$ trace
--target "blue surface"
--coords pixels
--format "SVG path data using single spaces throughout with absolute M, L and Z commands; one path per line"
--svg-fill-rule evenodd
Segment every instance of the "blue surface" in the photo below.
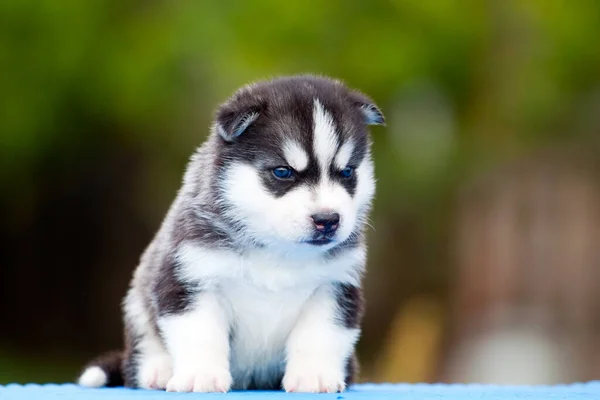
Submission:
M 87 389 L 70 384 L 58 385 L 37 385 L 33 384 L 0 386 L 0 400 L 49 399 L 59 399 L 63 400 L 80 399 L 96 400 L 123 399 L 150 400 L 180 398 L 184 395 L 188 398 L 217 399 L 225 398 L 235 400 L 266 398 L 272 400 L 293 398 L 299 400 L 317 398 L 343 400 L 362 399 L 435 400 L 468 400 L 472 399 L 495 400 L 522 399 L 540 400 L 563 399 L 600 400 L 600 381 L 594 382 L 552 386 L 519 386 L 469 385 L 419 384 L 415 385 L 403 384 L 367 384 L 355 385 L 348 391 L 338 394 L 305 394 L 299 393 L 289 394 L 279 391 L 230 392 L 226 394 L 170 393 L 159 391 L 136 390 L 121 388 Z

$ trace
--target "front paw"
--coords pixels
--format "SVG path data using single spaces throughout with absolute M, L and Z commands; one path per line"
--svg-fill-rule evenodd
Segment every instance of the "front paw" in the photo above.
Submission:
M 140 371 L 138 380 L 140 388 L 149 389 L 165 389 L 167 383 L 172 376 L 171 360 L 169 356 L 163 355 L 156 356 L 153 356 L 143 360 L 140 366 Z
M 332 393 L 345 391 L 344 372 L 338 368 L 328 367 L 324 367 L 322 363 L 315 362 L 311 363 L 296 363 L 288 364 L 282 383 L 283 387 L 286 392 Z
M 219 368 L 205 368 L 197 369 L 191 370 L 185 370 L 176 372 L 174 376 L 167 382 L 166 390 L 172 392 L 226 392 L 230 390 L 232 383 L 232 378 L 230 373 L 227 369 Z

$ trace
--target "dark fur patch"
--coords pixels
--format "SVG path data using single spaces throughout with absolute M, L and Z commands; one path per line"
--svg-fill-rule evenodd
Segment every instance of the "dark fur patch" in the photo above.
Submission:
M 353 353 L 346 363 L 345 382 L 347 387 L 354 383 L 358 377 L 359 367 L 358 358 L 357 360 L 356 354 Z
M 358 328 L 362 319 L 364 305 L 364 301 L 362 296 L 362 292 L 360 288 L 346 283 L 337 283 L 335 286 L 335 293 L 338 306 L 338 312 L 337 319 L 345 328 Z
M 125 334 L 125 349 L 122 362 L 122 371 L 124 383 L 124 386 L 132 388 L 138 387 L 138 377 L 139 361 L 138 359 L 140 355 L 138 347 L 139 339 L 131 334 L 130 328 L 126 327 Z
M 360 230 L 355 231 L 351 233 L 351 234 L 345 241 L 341 243 L 337 246 L 331 249 L 325 254 L 328 259 L 332 259 L 336 257 L 341 253 L 348 250 L 356 248 L 363 243 L 364 239 L 364 235 L 362 232 L 363 227 L 360 227 Z
M 358 168 L 364 159 L 367 152 L 368 145 L 368 141 L 366 137 L 358 137 L 353 140 L 354 148 L 348 163 L 349 166 L 355 169 Z M 351 178 L 346 178 L 341 175 L 341 171 L 333 164 L 331 164 L 329 174 L 331 179 L 341 184 L 348 192 L 351 196 L 355 195 L 357 183 L 356 170 Z M 340 143 L 338 150 L 344 143 Z
M 200 292 L 199 284 L 187 283 L 181 282 L 176 275 L 176 271 L 180 264 L 173 255 L 168 255 L 165 261 L 159 270 L 158 276 L 154 282 L 153 291 L 159 317 L 176 314 L 180 314 L 188 310 L 191 305 Z
M 282 382 L 284 374 L 282 369 L 282 371 L 279 375 L 274 375 L 273 379 L 268 382 L 263 381 L 257 382 L 253 377 L 250 381 L 246 390 L 278 390 L 282 388 Z
M 299 172 L 295 172 L 293 178 L 288 180 L 280 180 L 274 177 L 272 173 L 273 167 L 268 167 L 264 169 L 262 178 L 263 184 L 272 195 L 276 197 L 281 197 L 293 189 L 301 185 L 308 185 L 315 186 L 318 184 L 320 177 L 320 170 L 316 161 L 313 157 L 309 158 L 309 163 L 306 169 Z M 286 165 L 287 163 L 283 161 L 282 165 Z
M 355 172 L 350 178 L 346 178 L 340 175 L 340 171 L 333 165 L 331 164 L 329 174 L 332 180 L 336 181 L 342 185 L 351 196 L 354 196 L 356 190 L 357 182 L 357 178 Z
M 218 215 L 218 211 L 214 205 L 207 205 L 203 207 L 201 212 L 197 212 L 191 207 L 184 209 L 179 215 L 175 223 L 176 228 L 173 232 L 173 247 L 179 247 L 183 242 L 200 243 L 212 247 L 229 248 L 233 246 L 230 234 L 223 226 Z M 191 200 L 189 204 L 194 204 Z

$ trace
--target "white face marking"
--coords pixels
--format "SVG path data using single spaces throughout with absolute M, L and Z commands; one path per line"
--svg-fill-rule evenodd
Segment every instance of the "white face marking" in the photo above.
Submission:
M 264 188 L 259 173 L 254 167 L 244 164 L 235 164 L 228 168 L 226 177 L 222 183 L 225 198 L 230 206 L 225 208 L 230 217 L 243 222 L 250 237 L 255 238 L 262 244 L 283 250 L 291 245 L 308 238 L 311 233 L 310 221 L 312 198 L 312 193 L 305 185 L 292 190 L 280 198 L 276 198 Z
M 284 145 L 284 154 L 285 158 L 289 165 L 295 170 L 300 172 L 306 169 L 309 161 L 308 156 L 304 150 L 301 145 L 294 141 L 287 141 Z
M 349 236 L 354 228 L 357 220 L 357 209 L 355 201 L 341 184 L 332 181 L 328 179 L 322 179 L 316 191 L 314 210 L 329 210 L 340 214 L 340 223 L 337 233 L 341 239 Z
M 251 238 L 266 246 L 284 253 L 304 253 L 309 254 L 322 252 L 335 246 L 336 242 L 323 246 L 314 246 L 300 243 L 312 238 L 315 229 L 309 216 L 324 210 L 330 210 L 340 214 L 341 223 L 336 236 L 338 242 L 347 239 L 360 221 L 373 196 L 375 187 L 372 162 L 368 155 L 356 169 L 357 185 L 354 196 L 350 195 L 340 183 L 324 178 L 316 188 L 301 184 L 277 199 L 263 185 L 260 174 L 253 166 L 240 163 L 229 166 L 225 179 L 221 182 L 226 205 L 226 213 L 235 220 L 242 222 L 247 230 L 243 237 Z
M 328 173 L 329 167 L 337 149 L 338 143 L 335 131 L 335 126 L 332 117 L 322 106 L 318 99 L 314 99 L 313 117 L 314 123 L 313 130 L 314 128 L 314 151 L 321 168 L 322 177 L 326 177 Z
M 359 209 L 369 206 L 375 194 L 375 186 L 374 165 L 370 153 L 366 153 L 362 162 L 355 172 L 357 177 L 357 184 L 355 192 L 354 201 Z
M 351 139 L 343 144 L 337 154 L 335 158 L 335 162 L 334 164 L 337 169 L 341 170 L 347 167 L 351 157 L 354 150 L 354 144 Z

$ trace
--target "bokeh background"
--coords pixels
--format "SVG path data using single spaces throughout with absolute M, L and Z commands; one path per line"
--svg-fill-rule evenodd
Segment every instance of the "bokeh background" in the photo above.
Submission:
M 152 237 L 176 192 L 188 157 L 205 138 L 215 107 L 238 87 L 250 81 L 283 74 L 310 72 L 335 76 L 371 95 L 387 116 L 388 128 L 373 128 L 378 192 L 370 235 L 370 262 L 365 284 L 368 305 L 360 351 L 363 381 L 550 383 L 600 378 L 600 4 L 595 0 L 451 0 L 207 1 L 129 0 L 1 0 L 0 11 L 0 382 L 71 382 L 84 362 L 98 353 L 121 346 L 120 302 L 140 253 Z

